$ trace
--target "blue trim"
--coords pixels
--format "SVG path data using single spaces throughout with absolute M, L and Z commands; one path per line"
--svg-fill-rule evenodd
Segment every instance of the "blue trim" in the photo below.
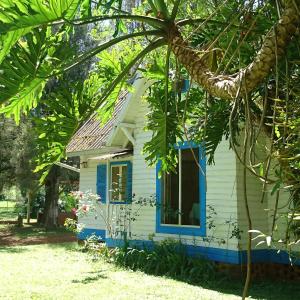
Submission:
M 110 162 L 110 165 L 128 165 L 129 162 L 132 162 L 130 161 L 113 161 L 115 162 Z
M 186 245 L 187 255 L 194 256 L 201 255 L 208 259 L 213 261 L 226 263 L 233 264 L 246 264 L 247 260 L 247 251 L 232 250 L 210 247 L 199 246 L 191 245 Z M 278 255 L 276 250 L 272 249 L 259 249 L 255 250 L 252 250 L 252 263 L 269 263 L 290 264 L 289 257 L 286 252 L 280 252 Z M 147 249 L 153 249 L 154 242 L 147 240 L 128 240 L 130 246 L 134 246 Z M 121 239 L 113 239 L 109 238 L 105 240 L 108 247 L 121 247 L 124 245 L 124 241 Z M 293 261 L 293 264 L 300 265 L 300 259 Z
M 97 235 L 95 236 L 99 237 L 99 240 L 105 240 L 106 232 L 105 230 L 99 229 L 88 228 L 84 228 L 79 234 L 78 232 L 77 238 L 80 240 L 84 240 L 93 235 Z
M 132 201 L 132 162 L 130 161 L 117 161 L 113 162 L 110 162 L 110 169 L 111 171 L 111 166 L 118 165 L 126 165 L 127 167 L 127 173 L 126 188 L 127 200 L 125 201 L 110 201 L 111 204 L 130 204 Z M 111 180 L 111 173 L 110 175 L 110 182 Z
M 188 79 L 184 79 L 183 81 L 183 85 L 181 91 L 181 93 L 186 93 L 188 90 L 190 85 L 190 81 Z
M 103 203 L 106 203 L 106 199 L 107 181 L 107 165 L 105 164 L 99 164 L 97 167 L 97 180 L 96 185 L 97 195 L 101 196 L 100 197 L 100 201 Z
M 206 173 L 206 159 L 204 153 L 204 147 L 191 141 L 186 142 L 180 142 L 173 146 L 177 149 L 199 148 L 199 163 L 201 167 L 199 170 L 199 191 L 200 213 L 199 217 L 200 221 L 200 226 L 198 227 L 174 226 L 161 224 L 161 215 L 162 193 L 161 178 L 158 176 L 161 169 L 161 161 L 158 161 L 156 168 L 156 197 L 157 201 L 156 210 L 156 232 L 161 233 L 196 236 L 206 236 L 206 190 L 205 177 L 202 172 Z

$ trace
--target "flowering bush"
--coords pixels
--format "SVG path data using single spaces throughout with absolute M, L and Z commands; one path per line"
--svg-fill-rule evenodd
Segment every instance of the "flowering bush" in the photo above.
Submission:
M 99 218 L 103 221 L 106 232 L 106 235 L 112 238 L 122 238 L 126 239 L 131 236 L 131 223 L 137 220 L 140 213 L 141 208 L 148 205 L 153 206 L 155 205 L 155 197 L 151 196 L 147 198 L 141 197 L 137 199 L 134 196 L 130 204 L 127 203 L 115 205 L 114 203 L 108 202 L 104 203 L 100 201 L 101 199 L 99 196 L 90 192 L 85 192 L 77 191 L 70 194 L 77 203 L 77 207 L 72 210 L 75 215 L 80 218 L 85 216 L 88 214 L 93 214 L 95 219 Z M 69 229 L 78 233 L 84 228 L 83 224 L 70 219 L 65 221 L 65 226 Z
M 85 192 L 78 191 L 74 192 L 69 193 L 75 200 L 77 204 L 77 207 L 72 209 L 72 212 L 77 216 L 81 216 L 87 214 L 88 212 L 95 211 L 95 207 L 100 198 L 99 196 L 90 192 Z
M 58 199 L 59 210 L 62 212 L 73 212 L 74 208 L 75 210 L 77 206 L 77 202 L 78 203 L 74 196 L 70 193 L 63 193 L 62 195 L 61 193 L 59 200 Z
M 97 202 L 100 199 L 99 196 L 89 192 L 74 191 L 76 192 L 70 192 L 69 197 L 73 199 L 73 203 L 76 203 L 76 207 L 74 207 L 70 210 L 78 217 L 81 217 L 93 211 L 95 211 L 95 206 Z M 76 220 L 71 219 L 67 218 L 64 224 L 67 229 L 77 233 L 79 233 L 83 230 L 84 226 Z

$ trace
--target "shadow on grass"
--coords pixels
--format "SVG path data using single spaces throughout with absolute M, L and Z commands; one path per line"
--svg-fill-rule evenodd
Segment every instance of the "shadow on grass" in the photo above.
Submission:
M 257 280 L 252 282 L 250 286 L 248 297 L 252 299 L 281 300 L 300 300 L 300 287 L 299 282 L 274 280 L 272 281 L 266 278 L 263 280 Z M 215 276 L 204 279 L 201 281 L 195 277 L 193 281 L 187 279 L 183 277 L 173 276 L 156 275 L 150 272 L 148 272 L 140 268 L 135 271 L 139 271 L 151 276 L 168 278 L 179 282 L 183 282 L 192 286 L 197 286 L 206 289 L 216 291 L 222 294 L 241 296 L 243 291 L 244 283 L 244 278 L 234 278 L 230 277 L 226 274 L 215 273 Z M 110 262 L 117 266 L 119 265 Z M 130 269 L 129 267 L 124 269 Z M 202 271 L 205 272 L 205 269 Z
M 288 299 L 295 299 L 295 300 L 300 298 L 300 287 L 296 283 L 286 282 L 279 282 L 263 281 L 261 282 L 253 282 L 250 287 L 249 294 L 250 298 L 259 299 L 281 300 Z M 201 285 L 202 287 L 217 291 L 221 293 L 229 294 L 233 294 L 238 296 L 242 295 L 244 280 L 239 281 L 227 279 L 218 284 L 216 283 L 212 283 L 205 285 Z
M 266 281 L 262 281 L 252 282 L 249 292 L 248 296 L 252 299 L 281 300 L 300 300 L 300 286 L 298 282 L 268 281 L 266 278 Z M 198 283 L 192 283 L 188 281 L 183 279 L 179 279 L 171 276 L 172 277 L 164 277 L 167 278 L 172 279 L 177 281 L 186 283 L 193 286 L 198 286 L 207 289 L 216 291 L 223 294 L 241 296 L 243 289 L 244 279 L 233 279 L 226 277 L 219 279 L 212 280 L 208 282 Z M 156 275 L 150 274 L 148 274 L 154 276 Z
M 33 237 L 53 236 L 69 234 L 71 233 L 64 228 L 57 228 L 49 230 L 47 230 L 43 227 L 36 223 L 31 223 L 33 224 L 25 224 L 24 227 L 18 228 L 20 227 L 12 226 L 10 229 L 11 233 L 19 237 L 28 237 L 35 236 Z
M 104 273 L 103 275 L 103 271 L 97 271 L 95 272 L 90 272 L 88 273 L 93 274 L 95 275 L 91 275 L 79 280 L 72 280 L 72 283 L 77 283 L 88 284 L 92 282 L 96 281 L 100 279 L 107 279 L 107 277 Z
M 15 236 L 19 238 L 29 238 L 33 237 L 37 238 L 41 237 L 42 238 L 46 237 L 63 236 L 68 235 L 66 236 L 70 236 L 73 234 L 69 231 L 67 231 L 64 227 L 54 228 L 56 229 L 47 230 L 43 227 L 36 223 L 31 223 L 29 224 L 25 223 L 23 227 L 18 227 L 12 224 L 5 224 L 1 226 L 0 231 L 4 231 L 9 232 L 10 235 Z
M 14 220 L 16 219 L 18 214 L 17 214 L 13 208 L 7 208 L 9 209 L 4 208 L 0 208 L 0 220 Z
M 29 250 L 24 247 L 18 247 L 14 246 L 16 247 L 4 246 L 0 246 L 0 253 L 21 253 L 29 251 Z
M 77 242 L 63 242 L 59 243 L 52 243 L 46 244 L 44 245 L 48 247 L 46 248 L 55 249 L 62 249 L 69 252 L 76 252 L 81 251 L 81 247 L 79 246 Z

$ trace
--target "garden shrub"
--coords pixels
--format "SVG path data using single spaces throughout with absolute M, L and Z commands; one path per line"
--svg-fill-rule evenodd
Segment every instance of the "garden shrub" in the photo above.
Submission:
M 149 274 L 170 277 L 192 283 L 203 283 L 215 279 L 216 275 L 216 271 L 215 264 L 201 256 L 189 256 L 185 245 L 172 239 L 167 239 L 161 242 L 154 242 L 152 247 L 129 247 L 128 243 L 123 246 L 112 249 L 102 246 L 98 250 L 99 255 L 105 258 L 108 262 L 112 262 L 118 266 L 128 268 L 134 270 L 139 270 Z
M 62 212 L 72 212 L 72 210 L 76 208 L 78 204 L 78 200 L 75 198 L 73 194 L 69 193 L 62 193 L 59 198 L 59 210 Z
M 44 189 L 39 189 L 35 196 L 32 200 L 31 204 L 31 208 L 30 217 L 33 218 L 37 218 L 38 213 L 42 211 L 43 211 L 45 200 L 45 193 Z M 17 202 L 14 208 L 14 212 L 21 215 L 26 216 L 27 210 L 27 199 Z

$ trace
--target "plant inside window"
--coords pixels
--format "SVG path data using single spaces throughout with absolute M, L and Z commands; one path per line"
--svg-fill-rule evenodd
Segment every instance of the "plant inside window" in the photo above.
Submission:
M 199 148 L 195 148 L 191 149 L 178 149 L 178 163 L 175 172 L 166 173 L 163 175 L 162 186 L 162 192 L 163 206 L 161 218 L 161 224 L 182 225 L 189 225 L 200 226 L 200 187 L 199 183 L 200 175 L 200 170 L 197 163 L 199 160 Z
M 127 165 L 114 165 L 112 166 L 111 167 L 111 181 L 110 185 L 111 189 L 111 196 L 110 198 L 112 202 L 126 202 L 128 199 L 127 191 L 126 187 L 127 179 L 128 168 Z

